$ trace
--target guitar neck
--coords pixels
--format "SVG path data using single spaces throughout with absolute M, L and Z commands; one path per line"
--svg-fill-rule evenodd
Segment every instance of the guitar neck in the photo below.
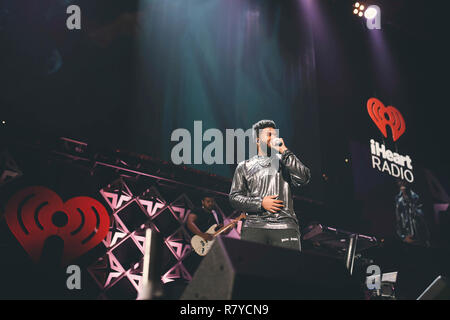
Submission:
M 215 233 L 214 232 L 214 237 L 219 235 L 237 223 L 242 219 L 245 218 L 245 215 L 242 215 L 240 216 L 232 222 L 225 226 L 221 228 Z
M 214 234 L 214 236 L 218 236 L 219 235 L 228 229 L 236 223 L 234 222 L 229 224 L 228 225 L 221 228 Z

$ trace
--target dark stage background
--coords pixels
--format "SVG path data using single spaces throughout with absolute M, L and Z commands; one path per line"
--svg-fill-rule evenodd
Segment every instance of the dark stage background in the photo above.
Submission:
M 48 18 L 49 12 L 55 11 L 56 2 L 29 6 L 14 4 L 14 13 L 32 21 L 34 32 L 28 32 L 29 26 L 9 26 L 19 37 L 9 39 L 14 45 L 8 57 L 13 64 L 8 63 L 9 74 L 5 99 L 15 125 L 49 131 L 75 138 L 148 154 L 167 160 L 174 145 L 170 140 L 171 133 L 178 128 L 186 128 L 193 132 L 193 121 L 202 120 L 204 129 L 215 128 L 220 130 L 241 128 L 245 130 L 257 121 L 266 118 L 275 120 L 288 143 L 319 176 L 321 171 L 318 114 L 316 99 L 315 64 L 313 43 L 306 13 L 297 2 L 282 3 L 277 1 L 194 1 L 115 1 L 87 1 L 79 3 L 83 12 L 83 27 L 81 31 L 69 32 L 55 23 L 55 18 L 63 19 L 64 15 Z M 195 165 L 196 168 L 231 177 L 234 167 L 220 165 Z
M 433 205 L 449 202 L 450 178 L 447 103 L 448 48 L 445 44 L 448 29 L 442 16 L 445 12 L 426 1 L 373 1 L 382 8 L 382 31 L 368 31 L 362 20 L 351 14 L 353 1 L 323 0 L 261 0 L 172 0 L 168 1 L 132 0 L 61 0 L 25 1 L 1 0 L 0 5 L 0 122 L 0 137 L 5 144 L 64 136 L 83 141 L 106 150 L 130 151 L 169 161 L 173 144 L 169 135 L 177 128 L 193 129 L 193 120 L 203 120 L 203 129 L 248 129 L 254 122 L 266 118 L 275 120 L 286 143 L 312 171 L 312 182 L 295 194 L 310 200 L 296 209 L 303 227 L 313 220 L 340 228 L 387 238 L 393 237 L 394 196 L 397 191 L 394 178 L 372 171 L 366 155 L 371 137 L 381 142 L 380 132 L 367 114 L 367 98 L 375 97 L 399 110 L 405 119 L 407 130 L 396 144 L 403 154 L 411 155 L 416 169 L 420 193 L 425 203 L 425 213 L 433 233 L 433 244 L 439 248 L 448 246 L 448 238 L 443 237 L 448 227 L 448 211 L 437 220 Z M 82 12 L 82 30 L 67 31 L 65 8 L 70 4 L 80 5 Z M 192 167 L 231 179 L 235 165 L 196 165 Z M 430 184 L 430 172 L 445 192 L 437 192 Z

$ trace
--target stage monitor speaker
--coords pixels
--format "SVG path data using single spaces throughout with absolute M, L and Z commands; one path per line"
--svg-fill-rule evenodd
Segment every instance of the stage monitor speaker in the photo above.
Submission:
M 210 251 L 200 264 L 191 281 L 181 296 L 181 300 L 198 300 L 265 299 L 269 300 L 288 299 L 364 299 L 362 289 L 350 275 L 346 268 L 343 260 L 336 260 L 331 258 L 303 253 L 294 250 L 264 245 L 252 242 L 222 237 L 218 237 Z
M 429 287 L 425 289 L 425 291 L 416 299 L 419 300 L 450 300 L 450 288 L 448 284 L 448 280 L 445 278 L 441 276 L 439 276 L 431 283 Z

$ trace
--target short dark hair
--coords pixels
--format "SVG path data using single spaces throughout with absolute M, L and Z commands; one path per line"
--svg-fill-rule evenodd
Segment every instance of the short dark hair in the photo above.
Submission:
M 215 195 L 211 193 L 205 193 L 207 194 L 203 194 L 201 198 L 202 202 L 205 198 L 210 198 L 215 199 Z
M 252 126 L 252 130 L 253 138 L 255 142 L 259 138 L 259 134 L 260 130 L 262 130 L 266 128 L 272 128 L 276 129 L 277 128 L 275 122 L 271 120 L 260 120 Z

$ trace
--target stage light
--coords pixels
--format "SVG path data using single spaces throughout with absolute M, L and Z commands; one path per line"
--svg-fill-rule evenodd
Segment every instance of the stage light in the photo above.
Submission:
M 5 122 L 3 119 L 2 124 L 6 124 L 6 120 Z
M 357 2 L 352 6 L 354 7 L 353 14 L 358 15 L 360 17 L 362 17 L 364 15 L 365 5 L 362 4 L 358 2 Z
M 369 20 L 371 20 L 375 18 L 377 16 L 378 12 L 374 7 L 369 7 L 364 13 L 365 18 Z
M 367 21 L 366 22 L 367 28 L 370 30 L 380 30 L 381 28 L 381 9 L 379 6 L 375 5 L 370 5 L 365 11 L 364 15 Z
M 353 6 L 353 14 L 356 15 L 361 18 L 365 16 L 367 27 L 370 30 L 377 29 L 381 29 L 381 10 L 379 6 L 375 5 L 367 5 L 367 6 L 364 4 L 359 2 L 355 2 Z

